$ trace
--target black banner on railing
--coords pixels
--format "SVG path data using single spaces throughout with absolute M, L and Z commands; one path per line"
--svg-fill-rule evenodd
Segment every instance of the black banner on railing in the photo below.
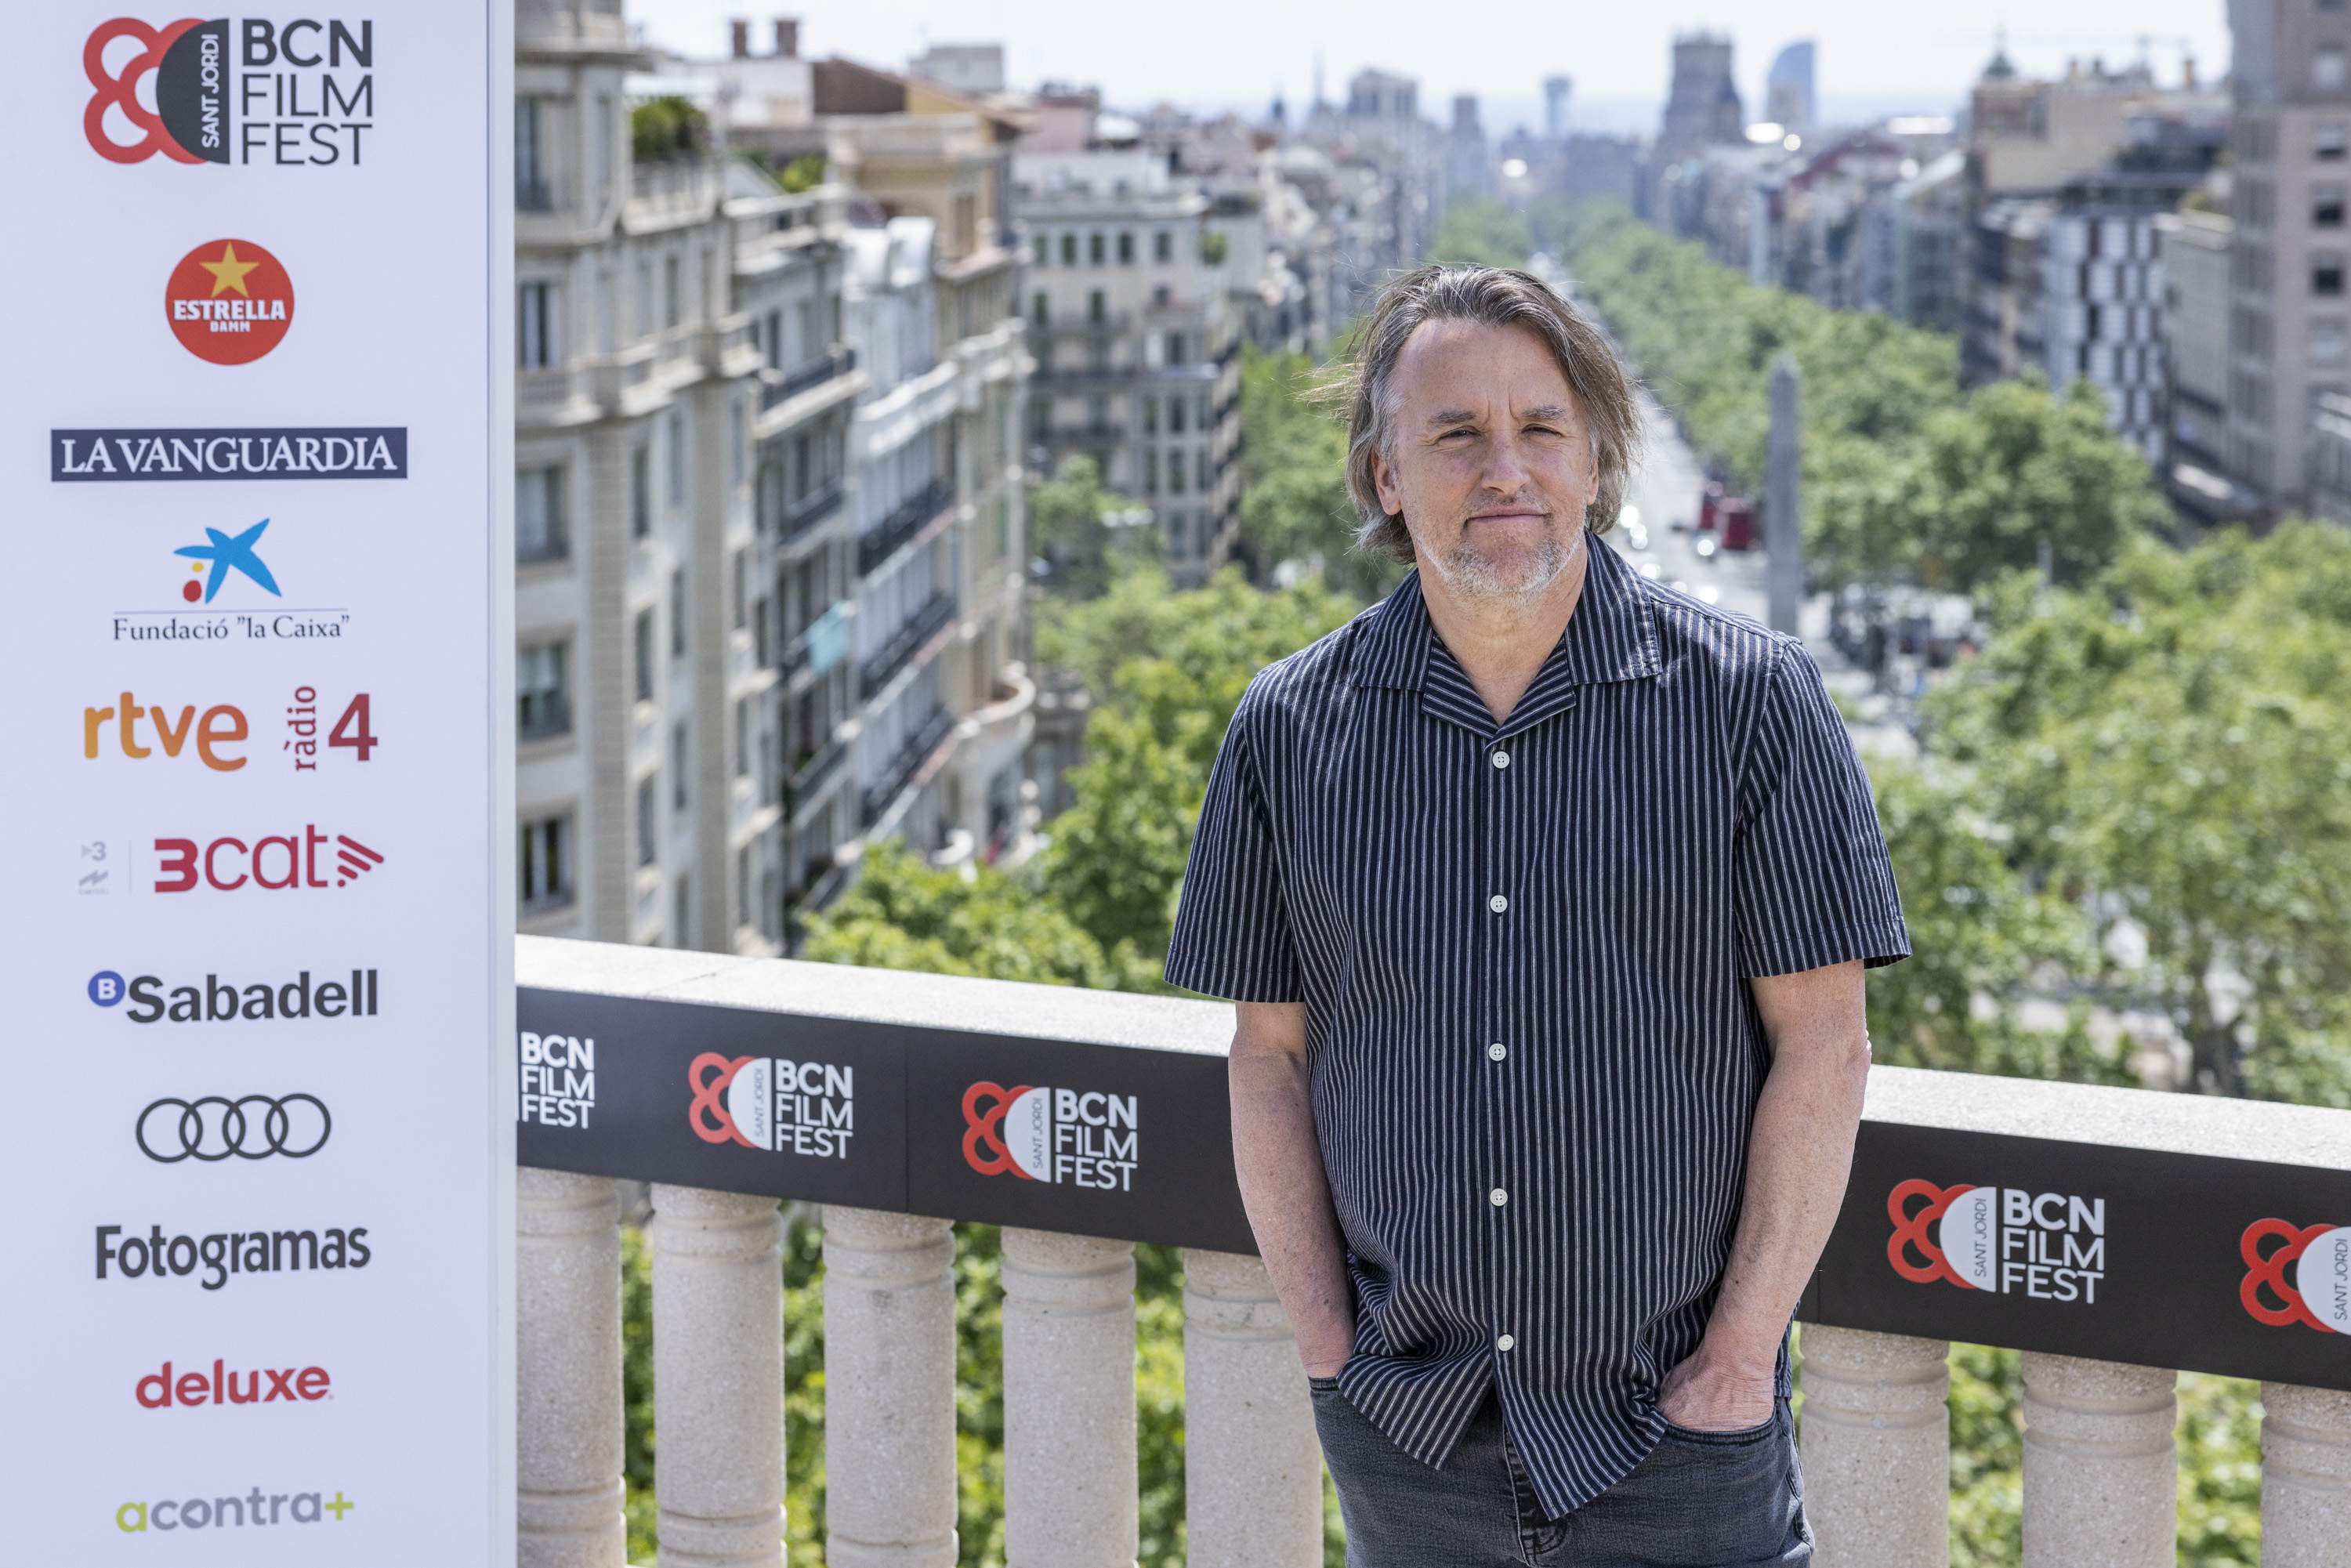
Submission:
M 526 988 L 519 991 L 518 1161 L 528 1166 L 1226 1251 L 1254 1251 L 1234 1175 L 1222 1055 L 1066 1041 Z M 1865 1121 L 1843 1212 L 1798 1315 L 1809 1322 L 2351 1390 L 2351 1171 Z

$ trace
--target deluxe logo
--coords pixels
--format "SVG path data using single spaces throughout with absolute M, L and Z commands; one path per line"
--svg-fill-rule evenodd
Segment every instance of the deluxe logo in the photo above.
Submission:
M 174 1375 L 172 1362 L 165 1361 L 160 1370 L 139 1379 L 133 1389 L 139 1406 L 148 1409 L 317 1402 L 331 1396 L 331 1375 L 322 1367 L 257 1369 L 241 1373 L 225 1370 L 223 1359 L 214 1361 L 209 1376 L 200 1370 Z
M 110 162 L 135 164 L 161 153 L 173 162 L 292 166 L 359 165 L 374 120 L 371 20 L 183 19 L 155 26 L 135 18 L 116 18 L 98 26 L 85 42 L 82 69 L 94 90 L 83 114 L 84 133 L 93 150 Z
M 307 823 L 298 841 L 294 835 L 267 835 L 250 842 L 231 835 L 203 841 L 176 838 L 154 840 L 159 862 L 152 891 L 161 894 L 184 893 L 203 888 L 224 893 L 251 888 L 273 891 L 346 887 L 384 862 L 385 856 L 347 834 L 336 834 L 330 843 L 325 832 Z M 322 867 L 321 851 L 332 848 L 332 865 Z M 321 870 L 333 870 L 331 883 Z
M 519 1030 L 518 1120 L 541 1125 L 588 1128 L 595 1103 L 595 1043 L 592 1039 L 538 1033 Z
M 269 479 L 402 479 L 408 476 L 407 430 L 403 427 L 230 428 L 226 429 L 53 429 L 50 433 L 51 481 L 74 482 Z
M 734 1058 L 705 1051 L 690 1062 L 688 1077 L 693 1094 L 687 1119 L 692 1129 L 703 1141 L 822 1158 L 846 1158 L 854 1130 L 853 1070 L 849 1066 L 751 1056 Z
M 160 751 L 168 759 L 177 759 L 193 738 L 194 756 L 209 769 L 224 773 L 242 770 L 249 760 L 240 749 L 250 732 L 244 709 L 231 704 L 178 706 L 139 703 L 131 691 L 123 691 L 115 705 L 84 709 L 82 751 L 86 759 L 96 760 L 105 749 L 132 760 L 146 760 Z M 320 754 L 318 694 L 313 686 L 298 685 L 285 709 L 285 734 L 277 750 L 299 773 L 318 770 Z M 329 752 L 347 748 L 364 763 L 381 742 L 371 730 L 370 695 L 362 693 L 350 699 L 323 743 Z
M 352 619 L 349 611 L 336 606 L 262 610 L 265 601 L 283 599 L 276 576 L 257 547 L 272 519 L 266 517 L 235 534 L 204 526 L 205 543 L 179 546 L 172 554 L 191 560 L 190 576 L 180 581 L 176 595 L 188 608 L 182 610 L 121 610 L 111 613 L 112 641 L 176 645 L 228 641 L 340 640 Z M 225 588 L 232 593 L 229 601 L 214 606 Z
M 1019 1179 L 1069 1183 L 1081 1187 L 1129 1191 L 1139 1157 L 1136 1096 L 1028 1086 L 1007 1088 L 984 1081 L 970 1084 L 961 1101 L 967 1130 L 962 1141 L 964 1157 L 979 1175 L 1012 1174 Z
M 294 307 L 294 289 L 286 269 L 269 251 L 247 240 L 213 240 L 196 247 L 182 259 L 166 283 L 166 318 L 181 345 L 205 361 L 223 366 L 246 364 L 264 357 L 282 341 L 290 327 Z
M 1894 1228 L 1886 1251 L 1892 1267 L 1904 1278 L 1917 1283 L 1946 1282 L 1965 1289 L 2022 1294 L 2032 1299 L 2093 1303 L 2105 1270 L 2105 1200 L 2001 1187 L 1961 1185 L 1945 1188 L 1920 1178 L 1896 1184 L 1886 1201 Z
M 2302 1228 L 2282 1218 L 2265 1218 L 2251 1224 L 2241 1237 L 2241 1255 L 2249 1270 L 2240 1287 L 2241 1302 L 2253 1319 L 2269 1326 L 2299 1325 L 2324 1333 L 2351 1335 L 2351 1226 L 2314 1225 Z
M 94 1005 L 108 1009 L 130 1002 L 122 1016 L 136 1024 L 286 1020 L 374 1018 L 378 1013 L 378 970 L 352 969 L 347 982 L 339 979 L 313 985 L 311 971 L 304 970 L 292 981 L 238 985 L 208 973 L 200 983 L 170 986 L 154 975 L 140 975 L 128 979 L 114 970 L 99 970 L 87 982 L 86 994 Z
M 124 1227 L 109 1225 L 95 1228 L 96 1279 L 152 1277 L 159 1280 L 201 1274 L 200 1287 L 208 1291 L 222 1289 L 231 1276 L 363 1269 L 371 1260 L 371 1250 L 364 1242 L 368 1228 L 271 1230 L 166 1236 L 161 1225 L 152 1226 L 149 1237 L 124 1236 Z
M 123 1503 L 114 1514 L 116 1528 L 124 1533 L 239 1527 L 316 1523 L 330 1515 L 333 1522 L 341 1522 L 346 1512 L 358 1506 L 339 1490 L 326 1501 L 319 1492 L 266 1493 L 256 1486 L 246 1496 Z

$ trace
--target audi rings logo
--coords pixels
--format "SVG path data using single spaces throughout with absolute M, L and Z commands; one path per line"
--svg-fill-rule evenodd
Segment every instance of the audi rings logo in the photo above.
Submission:
M 254 1161 L 276 1155 L 299 1159 L 317 1153 L 329 1137 L 332 1121 L 321 1100 L 306 1092 L 283 1096 L 248 1095 L 235 1099 L 211 1095 L 191 1101 L 169 1097 L 153 1102 L 141 1114 L 136 1129 L 139 1146 L 151 1159 L 168 1165 L 192 1159 L 214 1164 L 234 1156 Z

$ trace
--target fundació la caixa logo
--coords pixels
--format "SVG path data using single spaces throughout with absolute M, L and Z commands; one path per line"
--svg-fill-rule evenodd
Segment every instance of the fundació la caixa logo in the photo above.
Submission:
M 361 164 L 373 122 L 372 21 L 305 18 L 282 22 L 258 17 L 175 20 L 159 25 L 119 16 L 100 24 L 85 40 L 82 65 L 93 92 L 82 117 L 86 139 L 98 155 L 116 163 L 138 163 L 161 154 L 173 162 L 293 167 Z
M 967 1129 L 962 1140 L 963 1155 L 975 1172 L 1108 1190 L 1129 1191 L 1139 1156 L 1137 1096 L 1023 1085 L 1008 1088 L 982 1080 L 969 1085 L 960 1102 Z
M 1963 1289 L 2021 1294 L 2032 1299 L 2093 1303 L 2105 1268 L 2105 1200 L 2022 1189 L 1963 1184 L 1947 1187 L 1916 1177 L 1897 1184 L 1888 1196 L 1887 1211 L 1894 1227 L 1886 1252 L 1896 1274 L 1916 1283 L 1945 1282 Z
M 2270 1326 L 2301 1325 L 2325 1333 L 2351 1333 L 2351 1226 L 2314 1225 L 2302 1228 L 2282 1218 L 2265 1218 L 2252 1223 L 2241 1236 L 2241 1255 L 2249 1270 L 2239 1287 L 2241 1304 L 2255 1320 Z
M 853 1069 L 847 1065 L 750 1056 L 730 1058 L 717 1052 L 703 1052 L 690 1062 L 688 1077 L 693 1097 L 688 1112 L 689 1125 L 704 1142 L 820 1157 L 846 1158 L 854 1131 Z

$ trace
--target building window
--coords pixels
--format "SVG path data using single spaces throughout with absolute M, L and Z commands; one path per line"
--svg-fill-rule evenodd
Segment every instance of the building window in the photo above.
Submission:
M 733 552 L 731 563 L 731 600 L 732 625 L 735 630 L 745 630 L 747 623 L 747 563 L 744 550 L 738 549 Z
M 546 211 L 550 205 L 545 162 L 545 142 L 543 131 L 546 105 L 543 99 L 529 95 L 516 98 L 515 158 L 516 163 L 516 204 L 522 211 Z
M 649 443 L 640 443 L 632 448 L 631 455 L 631 521 L 632 538 L 646 538 L 651 533 L 652 509 L 651 453 Z
M 736 861 L 736 922 L 737 925 L 748 925 L 751 922 L 750 904 L 752 875 L 749 848 L 747 846 L 737 851 Z
M 1050 305 L 1048 294 L 1040 290 L 1032 295 L 1031 320 L 1039 327 L 1048 326 L 1050 319 Z
M 747 465 L 748 448 L 746 410 L 741 400 L 736 399 L 728 404 L 728 473 L 730 484 L 739 486 L 745 481 Z
M 2320 121 L 2314 124 L 2312 152 L 2314 159 L 2319 161 L 2341 161 L 2346 157 L 2346 124 L 2342 121 Z
M 1088 302 L 1088 321 L 1094 324 L 1102 324 L 1107 320 L 1106 293 L 1101 289 L 1089 290 Z
M 1176 366 L 1187 362 L 1186 335 L 1180 332 L 1169 332 L 1165 335 L 1165 363 L 1169 366 Z
M 1172 261 L 1173 244 L 1171 232 L 1161 228 L 1154 234 L 1154 258 L 1155 262 L 1164 264 Z
M 2343 256 L 2314 256 L 2311 274 L 2311 293 L 2317 298 L 2339 298 L 2344 294 L 2345 268 Z
M 681 275 L 679 258 L 674 253 L 664 259 L 664 318 L 665 326 L 674 329 L 679 325 L 682 318 Z
M 681 506 L 685 499 L 686 450 L 685 423 L 683 409 L 672 409 L 667 416 L 665 438 L 667 461 L 666 476 L 668 500 L 673 507 Z
M 654 652 L 653 611 L 647 609 L 638 612 L 634 619 L 632 641 L 634 701 L 647 703 L 653 701 L 654 686 L 653 665 Z
M 2339 365 L 2345 361 L 2346 350 L 2346 324 L 2339 319 L 2318 319 L 2309 322 L 2307 341 L 2309 362 L 2314 365 Z
M 567 646 L 559 641 L 520 646 L 517 656 L 517 735 L 523 740 L 541 739 L 568 733 L 570 727 L 566 673 Z
M 1040 234 L 1033 237 L 1033 250 L 1034 265 L 1040 268 L 1049 267 L 1050 247 L 1047 236 Z
M 557 300 L 555 285 L 541 280 L 519 284 L 517 327 L 519 366 L 525 369 L 545 369 L 556 363 Z
M 641 780 L 636 792 L 636 829 L 637 864 L 641 867 L 655 864 L 657 858 L 657 775 L 650 775 Z
M 737 698 L 735 706 L 735 726 L 734 770 L 737 777 L 746 777 L 750 773 L 749 753 L 752 721 L 750 698 Z
M 1179 393 L 1168 398 L 1167 408 L 1167 428 L 1170 434 L 1180 434 L 1186 433 L 1187 425 L 1188 402 Z
M 1132 265 L 1135 258 L 1134 235 L 1131 230 L 1122 230 L 1117 235 L 1117 260 L 1121 266 Z
M 522 913 L 533 914 L 567 905 L 573 900 L 569 851 L 570 818 L 564 816 L 531 820 L 521 826 L 518 859 L 518 902 Z
M 1159 454 L 1156 448 L 1146 448 L 1144 453 L 1143 491 L 1145 496 L 1156 496 L 1158 488 L 1159 470 Z
M 1156 434 L 1159 426 L 1158 398 L 1147 395 L 1141 399 L 1143 432 L 1146 434 Z
M 684 655 L 687 626 L 685 574 L 683 568 L 674 568 L 670 577 L 668 607 L 671 635 L 670 646 L 673 656 L 681 658 Z
M 676 946 L 684 947 L 690 945 L 690 918 L 691 905 L 688 877 L 682 873 L 674 884 L 672 942 Z
M 1061 237 L 1061 265 L 1065 267 L 1073 267 L 1077 265 L 1077 239 L 1074 232 L 1064 232 Z
M 2341 185 L 2317 185 L 2313 187 L 2311 224 L 2314 228 L 2341 228 L 2345 222 L 2345 191 Z
M 1098 267 L 1103 265 L 1106 259 L 1105 235 L 1099 232 L 1093 232 L 1088 235 L 1088 258 L 1091 265 Z
M 687 809 L 689 798 L 689 737 L 686 721 L 679 720 L 673 725 L 671 753 L 672 789 L 672 807 L 674 811 L 683 812 Z
M 1207 448 L 1203 447 L 1196 450 L 1196 488 L 1203 495 L 1208 494 L 1211 488 L 1210 473 L 1210 461 Z
M 1180 451 L 1170 452 L 1167 468 L 1168 492 L 1172 495 L 1180 496 L 1186 493 L 1186 468 Z
M 2339 47 L 2319 47 L 2313 52 L 2311 62 L 2311 77 L 2313 87 L 2319 91 L 2340 91 L 2346 84 L 2346 57 L 2345 50 Z
M 517 470 L 515 526 L 517 561 L 525 564 L 559 559 L 569 552 L 565 511 L 565 473 L 561 467 L 551 465 Z

